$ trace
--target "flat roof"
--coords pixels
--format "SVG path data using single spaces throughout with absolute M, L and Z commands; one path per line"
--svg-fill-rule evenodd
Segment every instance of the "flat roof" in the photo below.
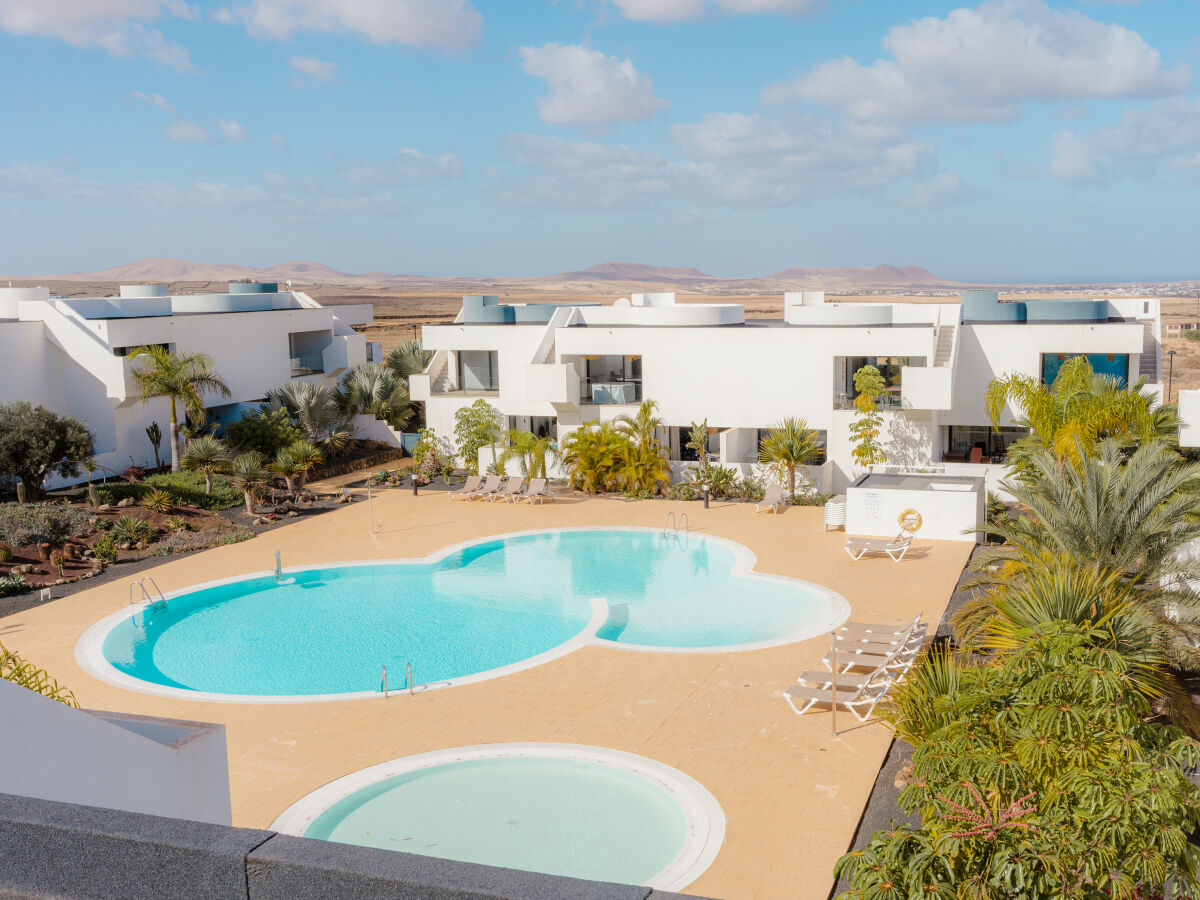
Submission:
M 984 477 L 956 476 L 933 474 L 903 474 L 867 473 L 856 480 L 851 488 L 894 490 L 909 490 L 963 492 L 982 489 L 984 482 Z

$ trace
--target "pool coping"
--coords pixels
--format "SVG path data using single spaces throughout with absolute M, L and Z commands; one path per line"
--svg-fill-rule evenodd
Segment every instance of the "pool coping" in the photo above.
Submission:
M 394 694 L 417 693 L 486 681 L 542 665 L 586 646 L 600 646 L 624 651 L 673 654 L 742 652 L 785 646 L 831 632 L 850 616 L 850 604 L 840 593 L 811 581 L 754 571 L 757 557 L 749 547 L 724 537 L 687 532 L 688 536 L 726 546 L 735 557 L 731 575 L 804 587 L 829 603 L 828 616 L 815 627 L 804 628 L 768 641 L 696 647 L 676 647 L 622 643 L 598 638 L 597 633 L 607 620 L 611 608 L 605 598 L 591 597 L 591 618 L 574 637 L 546 651 L 508 665 L 450 679 L 385 692 L 381 690 L 318 694 L 257 695 L 198 691 L 159 684 L 130 676 L 114 667 L 105 656 L 102 648 L 110 631 L 123 619 L 148 608 L 149 604 L 119 609 L 91 625 L 82 634 L 74 647 L 75 660 L 88 675 L 118 687 L 140 693 L 201 702 L 248 703 L 317 703 L 386 698 Z M 356 560 L 281 569 L 285 576 L 305 571 L 380 565 L 431 565 L 465 549 L 485 543 L 528 536 L 570 532 L 623 531 L 661 534 L 665 540 L 678 540 L 679 536 L 657 528 L 633 526 L 589 527 L 584 526 L 525 530 L 496 534 L 448 545 L 423 557 Z M 200 590 L 275 575 L 275 570 L 261 570 L 186 586 L 163 595 L 166 600 Z
M 641 755 L 590 745 L 542 742 L 506 742 L 457 747 L 401 757 L 349 773 L 312 791 L 288 807 L 270 825 L 271 830 L 300 837 L 319 816 L 346 797 L 388 778 L 456 762 L 489 759 L 518 758 L 542 758 L 576 760 L 605 765 L 652 782 L 669 794 L 684 815 L 686 832 L 684 844 L 670 863 L 642 885 L 659 890 L 678 891 L 700 877 L 714 862 L 724 842 L 727 819 L 720 803 L 700 782 L 678 769 Z

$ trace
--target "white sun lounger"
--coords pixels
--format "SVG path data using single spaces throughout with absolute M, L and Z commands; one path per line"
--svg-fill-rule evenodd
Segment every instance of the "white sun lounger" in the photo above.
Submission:
M 503 488 L 489 493 L 483 498 L 490 502 L 502 498 L 506 500 L 517 495 L 522 491 L 524 484 L 524 479 L 519 476 L 511 476 L 507 481 Z
M 481 480 L 481 476 L 477 475 L 473 475 L 468 477 L 462 486 L 456 490 L 449 492 L 448 496 L 451 500 L 460 499 L 469 499 L 472 494 L 479 488 Z
M 777 514 L 781 508 L 786 505 L 783 499 L 781 486 L 776 484 L 771 484 L 766 487 L 763 499 L 755 505 L 755 511 L 756 513 L 765 509 L 770 510 L 773 514 Z
M 885 553 L 895 562 L 900 562 L 911 545 L 912 537 L 909 535 L 892 539 L 853 537 L 848 539 L 844 547 L 845 551 L 855 561 L 859 560 L 868 553 Z
M 790 687 L 785 691 L 785 699 L 796 714 L 801 715 L 818 703 L 830 705 L 835 704 L 850 711 L 860 722 L 866 722 L 871 716 L 876 705 L 884 699 L 893 682 L 890 680 L 885 679 L 867 682 L 859 687 L 842 690 L 840 686 L 836 692 L 831 688 L 820 688 L 797 684 Z
M 506 498 L 507 501 L 520 503 L 523 500 L 527 500 L 532 505 L 538 502 L 543 502 L 551 496 L 547 488 L 547 480 L 543 478 L 533 478 L 529 483 L 526 489 L 522 494 L 515 496 Z
M 468 499 L 485 498 L 499 490 L 501 485 L 501 476 L 497 475 L 488 475 L 482 486 L 463 496 Z
M 840 672 L 847 672 L 854 668 L 874 669 L 881 663 L 886 662 L 893 668 L 909 665 L 923 647 L 927 626 L 923 624 L 915 628 L 903 641 L 883 642 L 869 642 L 839 643 L 837 647 L 837 665 Z M 832 652 L 827 654 L 821 659 L 826 668 L 832 670 L 833 656 Z

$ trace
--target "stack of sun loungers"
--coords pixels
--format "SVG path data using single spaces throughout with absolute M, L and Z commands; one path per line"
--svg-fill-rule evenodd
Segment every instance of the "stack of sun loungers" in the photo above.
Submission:
M 548 488 L 546 478 L 533 478 L 527 485 L 521 476 L 513 476 L 506 479 L 499 475 L 488 475 L 485 481 L 481 476 L 475 475 L 467 478 L 463 485 L 448 494 L 452 501 L 456 499 L 469 500 L 482 499 L 490 502 L 499 499 L 511 502 L 529 501 L 531 505 L 553 498 Z
M 829 706 L 834 704 L 853 713 L 859 721 L 865 722 L 894 685 L 902 680 L 917 658 L 922 648 L 927 628 L 917 615 L 911 623 L 902 626 L 847 622 L 839 629 L 834 647 L 822 660 L 827 671 L 811 670 L 803 672 L 797 682 L 785 692 L 785 698 L 795 713 L 802 714 L 818 704 Z

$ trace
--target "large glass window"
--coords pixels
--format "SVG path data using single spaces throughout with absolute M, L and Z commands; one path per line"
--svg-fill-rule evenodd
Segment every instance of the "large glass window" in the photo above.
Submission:
M 581 380 L 581 398 L 582 402 L 602 405 L 640 403 L 642 399 L 642 356 L 597 355 L 584 357 L 585 365 L 585 378 Z
M 1004 426 L 997 431 L 989 425 L 967 426 L 953 426 L 949 426 L 947 444 L 943 456 L 945 462 L 990 462 L 1003 460 L 1010 444 L 1028 434 L 1028 429 Z
M 1074 357 L 1086 356 L 1094 373 L 1116 377 L 1125 383 L 1128 373 L 1128 354 L 1110 354 L 1048 353 L 1042 355 L 1042 379 L 1047 384 L 1053 384 L 1063 364 Z
M 289 354 L 291 365 L 291 375 L 295 377 L 312 374 L 324 373 L 323 350 L 332 343 L 332 332 L 328 330 L 314 331 L 289 333 Z
M 879 401 L 881 406 L 901 406 L 901 384 L 903 367 L 926 367 L 928 357 L 835 357 L 835 408 L 847 408 L 858 395 L 854 385 L 854 374 L 865 365 L 873 365 L 879 370 L 887 386 L 886 396 Z
M 556 417 L 534 416 L 508 416 L 508 429 L 531 432 L 539 438 L 556 437 L 556 432 L 557 421 Z
M 462 391 L 499 391 L 498 356 L 497 351 L 459 351 L 457 355 L 458 371 L 458 384 Z

